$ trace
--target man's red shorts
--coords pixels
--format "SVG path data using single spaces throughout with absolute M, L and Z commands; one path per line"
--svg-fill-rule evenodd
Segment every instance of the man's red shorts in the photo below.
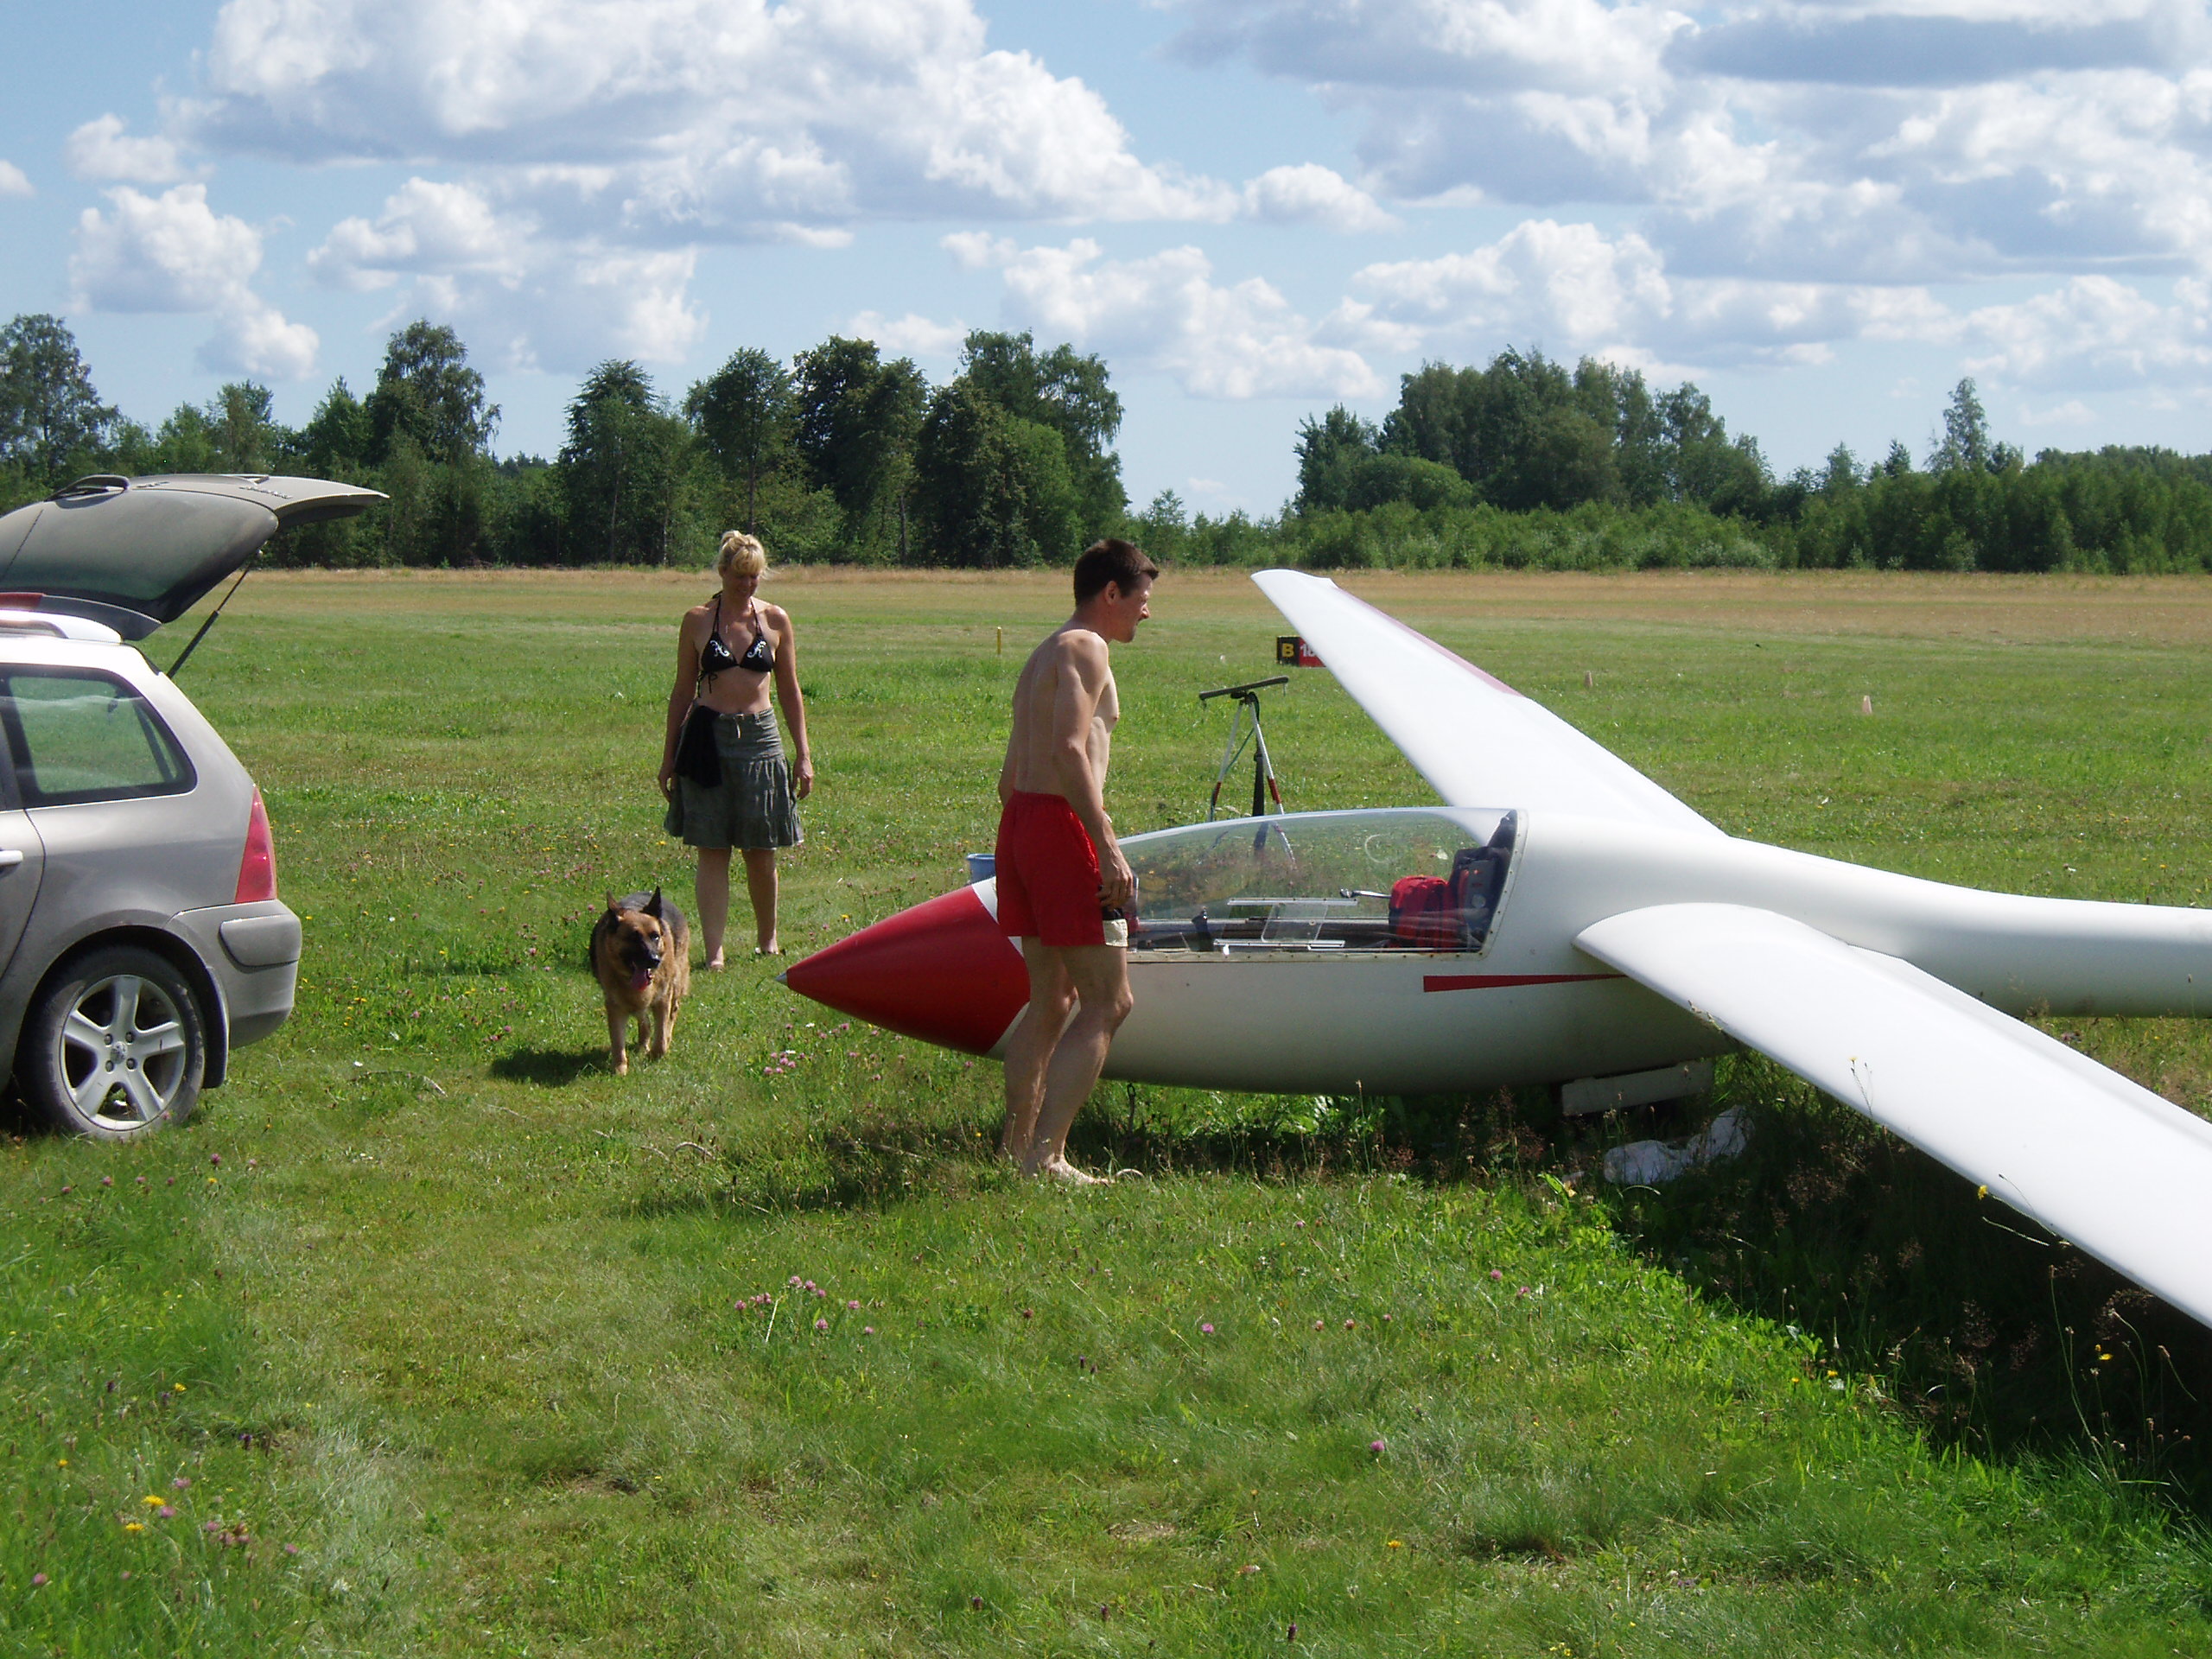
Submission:
M 1091 838 L 1067 801 L 1056 795 L 1017 791 L 1003 808 L 995 851 L 998 922 L 1001 932 L 1014 938 L 1037 938 L 1048 947 L 1098 946 L 1108 942 L 1099 900 L 1100 868 Z

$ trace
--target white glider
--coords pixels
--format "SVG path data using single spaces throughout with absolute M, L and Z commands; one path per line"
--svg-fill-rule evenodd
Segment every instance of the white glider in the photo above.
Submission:
M 2212 1126 L 2021 1023 L 2023 1014 L 2201 1014 L 2212 1009 L 2212 912 L 2005 894 L 1920 880 L 1731 837 L 1550 711 L 1321 577 L 1269 570 L 1255 579 L 1352 696 L 1439 791 L 1444 807 L 1301 814 L 1188 825 L 1123 841 L 1141 884 L 1129 961 L 1137 1009 L 1116 1040 L 1106 1075 L 1193 1086 L 1286 1091 L 1431 1092 L 1647 1077 L 1742 1045 L 1764 1053 L 2209 1325 L 2212 1310 Z M 1027 998 L 1020 954 L 995 929 L 994 885 L 987 880 L 880 922 L 788 969 L 791 988 L 890 1028 L 978 1053 L 997 1053 Z

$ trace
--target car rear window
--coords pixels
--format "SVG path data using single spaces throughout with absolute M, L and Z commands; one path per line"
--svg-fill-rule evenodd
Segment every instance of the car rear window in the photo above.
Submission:
M 18 669 L 0 673 L 0 724 L 4 724 L 22 804 L 27 807 L 126 799 L 185 792 L 194 787 L 196 777 L 181 747 L 149 705 L 125 681 L 97 672 Z

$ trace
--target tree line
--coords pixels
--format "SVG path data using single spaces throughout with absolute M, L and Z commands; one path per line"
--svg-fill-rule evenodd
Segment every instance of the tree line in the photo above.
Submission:
M 2039 452 L 2032 460 L 1992 436 L 1974 381 L 1958 382 L 1921 464 L 1901 441 L 1868 466 L 1840 444 L 1822 466 L 1776 477 L 1751 435 L 1733 435 L 1694 384 L 1655 391 L 1640 373 L 1585 358 L 1571 371 L 1538 353 L 1506 350 L 1482 369 L 1431 364 L 1402 378 L 1399 404 L 1377 425 L 1339 407 L 1303 423 L 1298 437 L 1299 493 L 1287 514 L 1306 563 L 1525 566 L 1719 565 L 1898 569 L 2151 572 L 2212 569 L 2212 458 L 2152 447 Z
M 586 376 L 567 410 L 566 441 L 554 457 L 493 454 L 499 412 L 454 330 L 417 320 L 391 335 L 373 386 L 359 395 L 340 377 L 298 429 L 277 422 L 269 388 L 249 381 L 225 385 L 205 404 L 184 404 L 151 429 L 102 402 L 67 327 L 48 315 L 20 315 L 0 332 L 0 511 L 35 499 L 86 473 L 295 472 L 371 486 L 391 498 L 378 511 L 286 533 L 270 550 L 277 563 L 345 565 L 695 564 L 733 524 L 761 535 L 778 560 L 992 568 L 1067 563 L 1095 536 L 1125 528 L 1128 518 L 1114 443 L 1122 411 L 1103 361 L 1061 345 L 1040 351 L 1030 334 L 971 333 L 952 382 L 933 389 L 909 359 L 885 359 L 871 341 L 834 337 L 785 362 L 746 348 L 676 399 L 633 360 L 602 361 Z
M 1585 358 L 1570 369 L 1535 351 L 1503 350 L 1482 368 L 1432 363 L 1402 377 L 1397 405 L 1378 423 L 1338 406 L 1300 424 L 1297 493 L 1277 515 L 1194 515 L 1171 490 L 1132 512 L 1114 446 L 1123 411 L 1103 360 L 1020 334 L 971 332 L 950 382 L 933 388 L 910 359 L 884 357 L 873 342 L 835 336 L 786 361 L 748 347 L 675 397 L 632 360 L 607 360 L 586 376 L 567 410 L 566 441 L 554 457 L 493 454 L 499 413 L 452 328 L 417 320 L 391 336 L 373 386 L 359 396 L 340 378 L 297 429 L 276 422 L 267 387 L 238 381 L 147 428 L 101 401 L 67 328 L 51 315 L 20 315 L 0 331 L 0 510 L 91 472 L 296 471 L 373 486 L 391 498 L 382 510 L 280 537 L 270 556 L 281 562 L 348 565 L 696 564 L 724 527 L 753 529 L 779 561 L 988 569 L 1065 563 L 1099 534 L 1132 535 L 1157 557 L 1189 563 L 1584 569 L 1715 566 L 2148 572 L 2212 569 L 2212 457 L 2147 447 L 2024 454 L 1993 437 L 1974 381 L 1960 381 L 1920 461 L 1901 441 L 1869 465 L 1839 444 L 1823 466 L 1777 476 L 1751 435 L 1732 433 L 1695 385 L 1656 388 L 1638 372 Z

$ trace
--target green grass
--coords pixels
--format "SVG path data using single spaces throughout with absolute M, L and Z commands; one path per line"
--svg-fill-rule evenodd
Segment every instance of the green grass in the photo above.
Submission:
M 2197 1520 L 2209 1353 L 2197 1333 L 1763 1063 L 1726 1065 L 1720 1094 L 1754 1110 L 1752 1155 L 1662 1195 L 1599 1192 L 1584 1173 L 1605 1142 L 1673 1127 L 1564 1123 L 1541 1100 L 1285 1101 L 1109 1086 L 1078 1125 L 1078 1151 L 1147 1174 L 1079 1196 L 1020 1186 L 993 1163 L 998 1071 L 828 1017 L 750 963 L 696 981 L 670 1059 L 613 1079 L 582 944 L 602 892 L 661 882 L 687 902 L 689 864 L 659 833 L 652 785 L 673 616 L 697 581 L 533 574 L 504 578 L 255 578 L 185 677 L 268 793 L 285 898 L 310 920 L 299 1014 L 176 1134 L 122 1149 L 27 1136 L 0 1147 L 0 1649 L 22 1652 L 842 1653 L 2162 1654 L 2212 1648 L 2212 1559 Z M 1376 597 L 1594 732 L 1733 831 L 1944 879 L 2063 894 L 2196 903 L 2203 893 L 2212 582 L 2158 590 L 2180 631 L 2142 632 L 2111 607 L 2139 588 L 2085 586 L 2056 623 L 1990 582 L 1518 582 L 1381 581 Z M 989 833 L 1004 697 L 1022 647 L 1060 612 L 1058 582 L 806 579 L 779 592 L 798 618 L 822 781 L 785 885 L 785 944 L 804 950 L 947 886 Z M 1179 578 L 1120 670 L 1127 712 L 1112 798 L 1125 832 L 1198 816 L 1222 729 L 1195 690 L 1268 671 L 1275 619 L 1243 582 Z M 1424 800 L 1421 783 L 1324 675 L 1301 676 L 1268 718 L 1294 807 Z M 2071 1022 L 2082 1047 L 2193 1106 L 2206 1099 L 2212 1045 L 2182 1022 Z

